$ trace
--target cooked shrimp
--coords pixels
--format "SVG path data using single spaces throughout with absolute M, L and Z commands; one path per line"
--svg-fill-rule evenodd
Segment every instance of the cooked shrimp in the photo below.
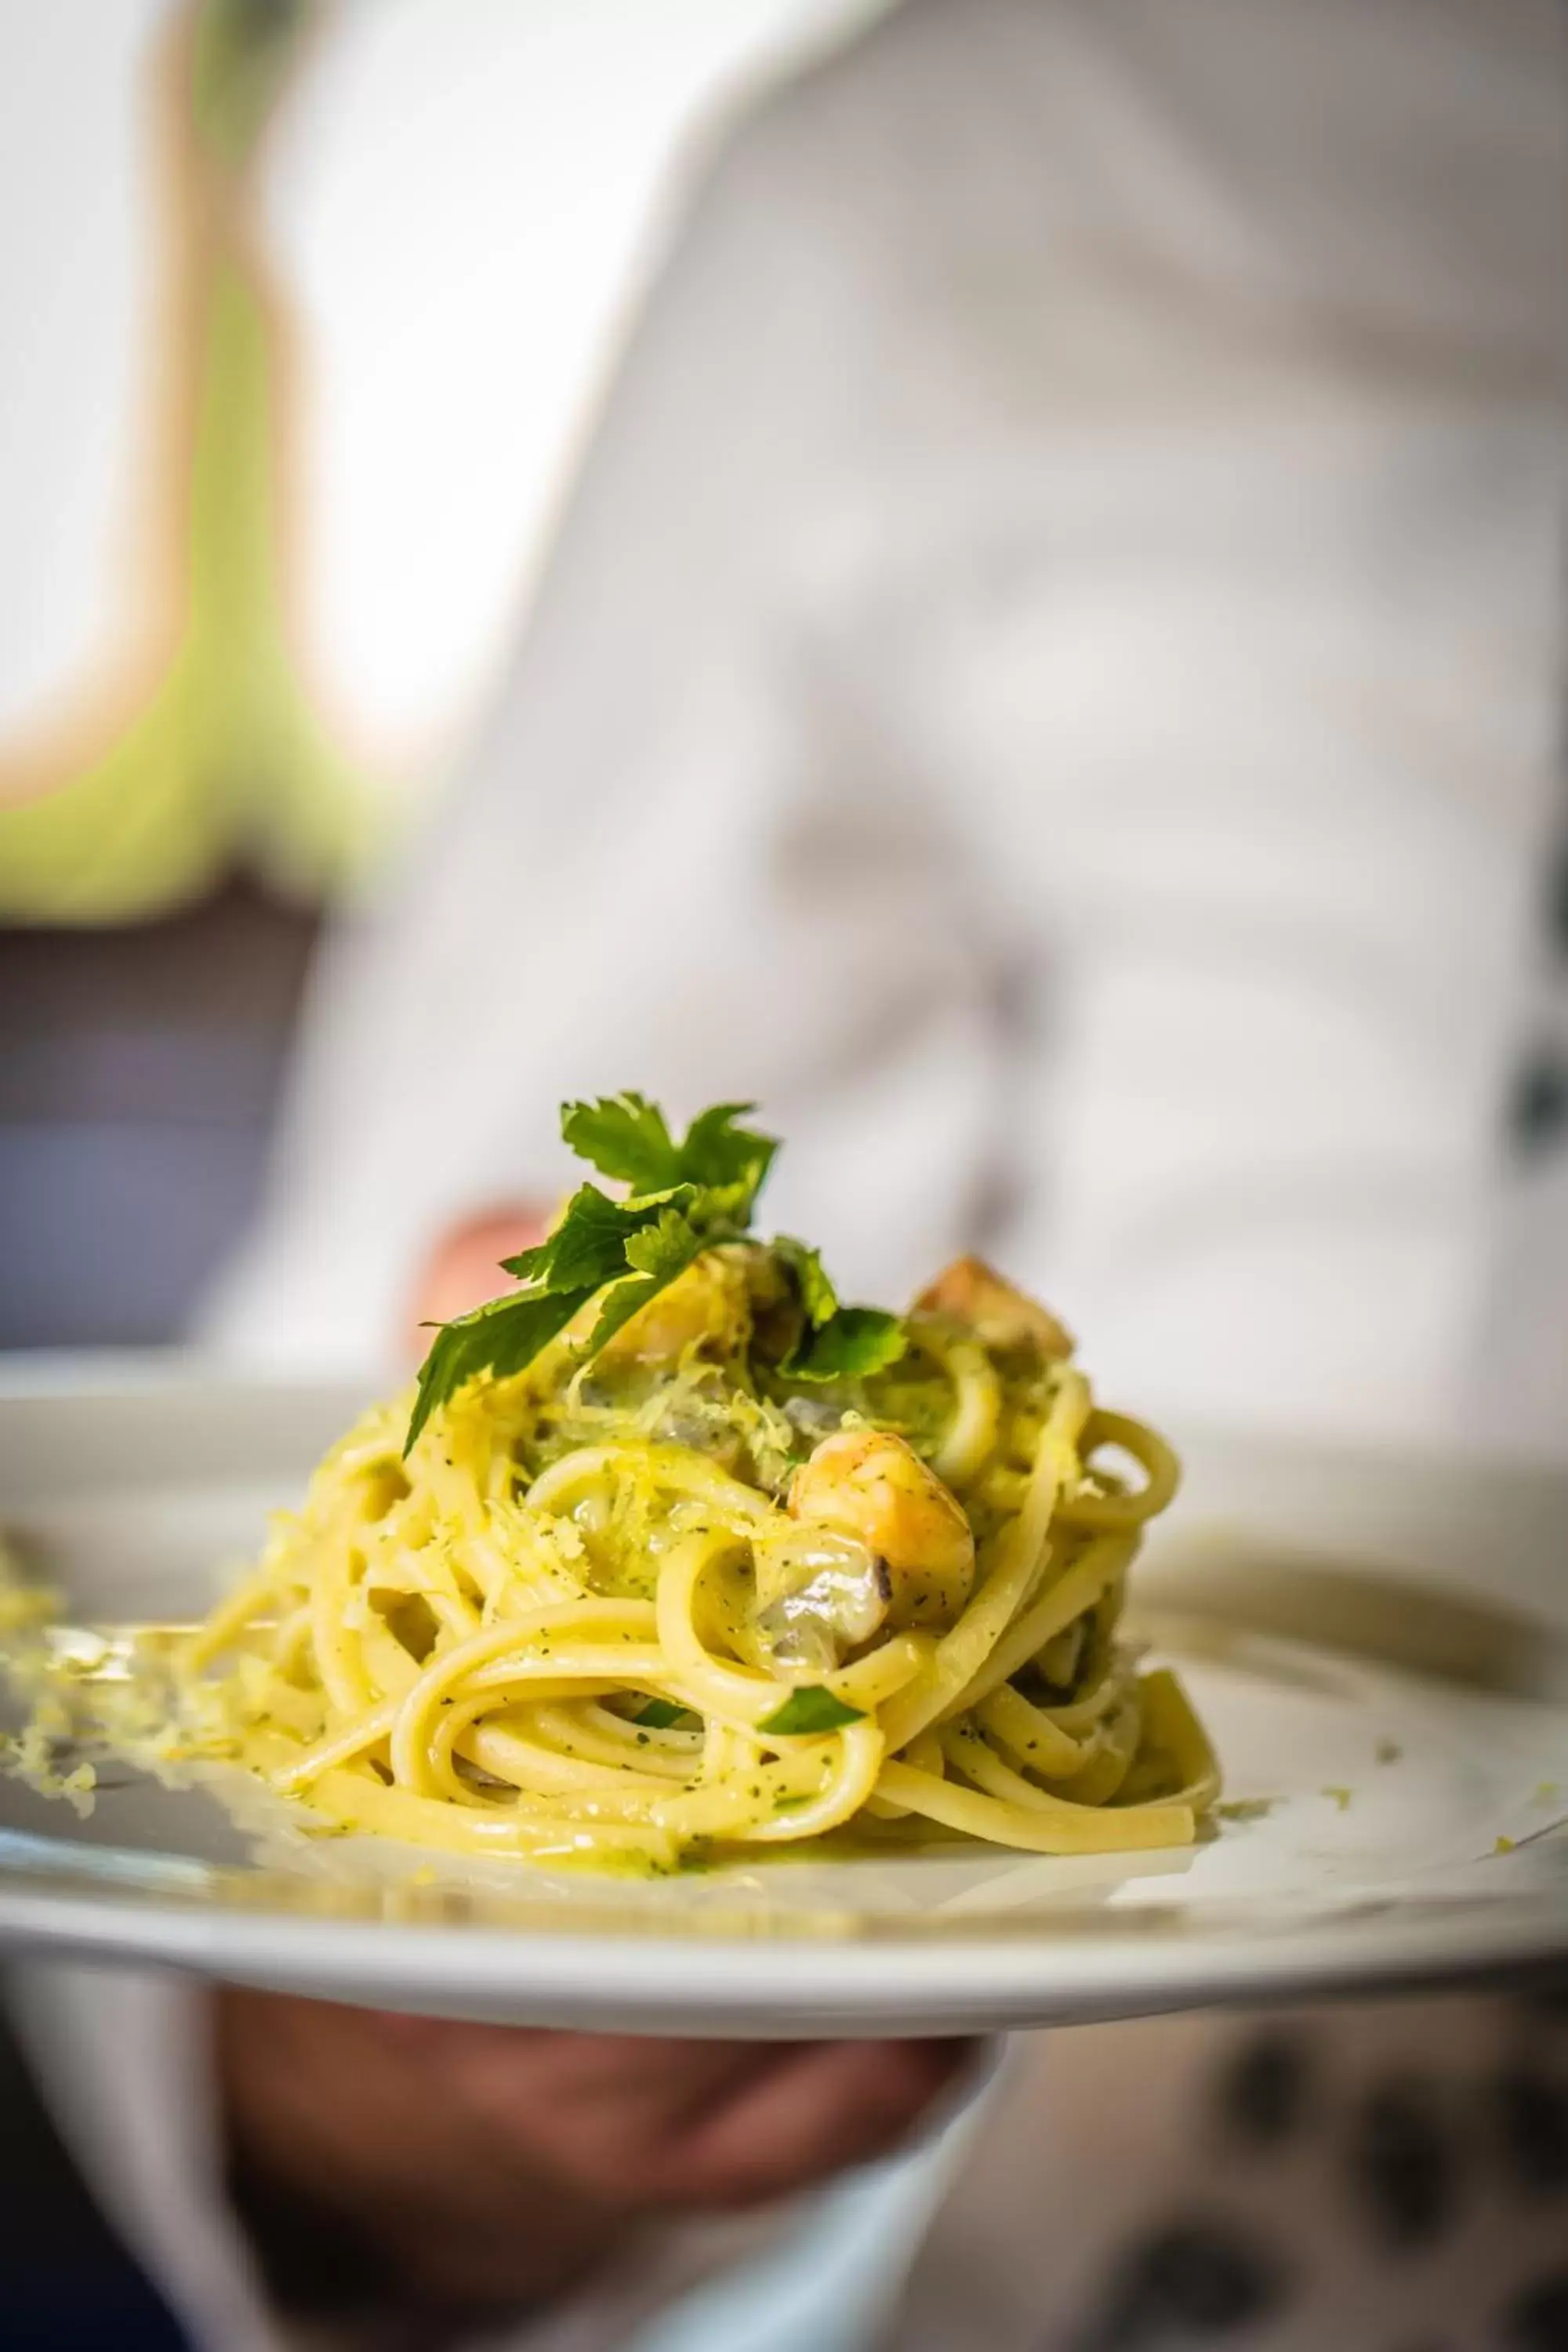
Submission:
M 841 1431 L 822 1442 L 792 1479 L 786 1508 L 799 1521 L 816 1523 L 854 1537 L 888 1568 L 891 1587 L 889 1622 L 896 1628 L 950 1626 L 966 1601 L 975 1571 L 973 1531 L 955 1498 L 902 1438 L 889 1433 L 858 1428 Z
M 967 1327 L 986 1346 L 1004 1349 L 1032 1343 L 1047 1360 L 1070 1357 L 1075 1345 L 1071 1335 L 1048 1310 L 1013 1286 L 978 1256 L 965 1255 L 952 1262 L 915 1300 L 917 1309 L 942 1314 Z

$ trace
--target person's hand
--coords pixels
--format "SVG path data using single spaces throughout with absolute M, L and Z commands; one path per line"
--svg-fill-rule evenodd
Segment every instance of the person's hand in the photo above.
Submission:
M 558 2294 L 660 2217 L 736 2210 L 786 2196 L 896 2147 L 963 2066 L 972 2045 L 952 2042 L 750 2044 L 514 2030 L 422 2020 L 229 1990 L 217 1996 L 217 2059 L 241 2210 L 284 2218 L 297 2234 L 327 2244 L 335 2231 L 361 2286 L 376 2280 L 386 2296 L 470 2310 L 527 2304 Z

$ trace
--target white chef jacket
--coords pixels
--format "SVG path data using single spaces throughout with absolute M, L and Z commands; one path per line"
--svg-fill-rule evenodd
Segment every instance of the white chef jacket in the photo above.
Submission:
M 1536 898 L 1557 807 L 1563 486 L 1563 16 L 1549 0 L 915 0 L 773 102 L 730 145 L 636 334 L 487 743 L 400 877 L 323 957 L 267 1214 L 210 1313 L 225 1343 L 301 1363 L 385 1355 L 421 1254 L 455 1216 L 561 1186 L 556 1104 L 631 1083 L 688 1112 L 716 1097 L 756 1097 L 788 1142 L 768 1212 L 817 1239 L 850 1294 L 897 1297 L 960 1246 L 984 1244 L 1079 1327 L 1100 1386 L 1131 1405 L 1314 1430 L 1451 1438 L 1488 1412 L 1516 1439 L 1561 1447 L 1568 1244 L 1534 1173 L 1517 1242 L 1502 1112 L 1544 1003 Z M 627 2341 L 587 2300 L 573 2345 Z
M 316 1360 L 389 1343 L 419 1254 L 456 1213 L 559 1184 L 558 1101 L 631 1082 L 686 1110 L 719 1095 L 756 1096 L 788 1141 L 769 1210 L 821 1240 L 851 1289 L 895 1296 L 977 1234 L 1089 1337 L 1096 1373 L 1121 1393 L 1300 1423 L 1435 1433 L 1463 1413 L 1502 1195 L 1501 1108 L 1525 1038 L 1541 863 L 1557 804 L 1563 467 L 1562 15 L 1554 1 L 1167 0 L 925 0 L 775 100 L 721 162 L 635 339 L 506 692 L 474 767 L 385 898 L 327 954 L 267 1216 L 215 1311 L 221 1333 L 276 1355 Z

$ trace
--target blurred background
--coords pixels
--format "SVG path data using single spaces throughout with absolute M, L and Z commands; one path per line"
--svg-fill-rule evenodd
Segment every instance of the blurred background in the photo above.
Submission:
M 10 320 L 0 382 L 0 1348 L 144 1344 L 171 1335 L 252 1210 L 285 1051 L 322 912 L 375 889 L 434 807 L 496 684 L 639 296 L 678 227 L 686 194 L 732 112 L 879 13 L 873 0 L 74 0 L 44 10 L 10 0 L 0 12 L 0 316 Z

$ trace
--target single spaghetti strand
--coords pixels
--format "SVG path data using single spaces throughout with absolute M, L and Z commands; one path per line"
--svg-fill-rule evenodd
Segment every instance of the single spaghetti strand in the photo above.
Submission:
M 1026 1806 L 999 1801 L 994 1797 L 896 1761 L 883 1764 L 878 1784 L 879 1791 L 906 1808 L 962 1833 L 989 1842 L 1048 1854 L 1152 1850 L 1192 1843 L 1194 1824 L 1193 1808 L 1182 1802 L 1157 1803 L 1137 1808 L 1086 1807 L 1054 1800 Z

